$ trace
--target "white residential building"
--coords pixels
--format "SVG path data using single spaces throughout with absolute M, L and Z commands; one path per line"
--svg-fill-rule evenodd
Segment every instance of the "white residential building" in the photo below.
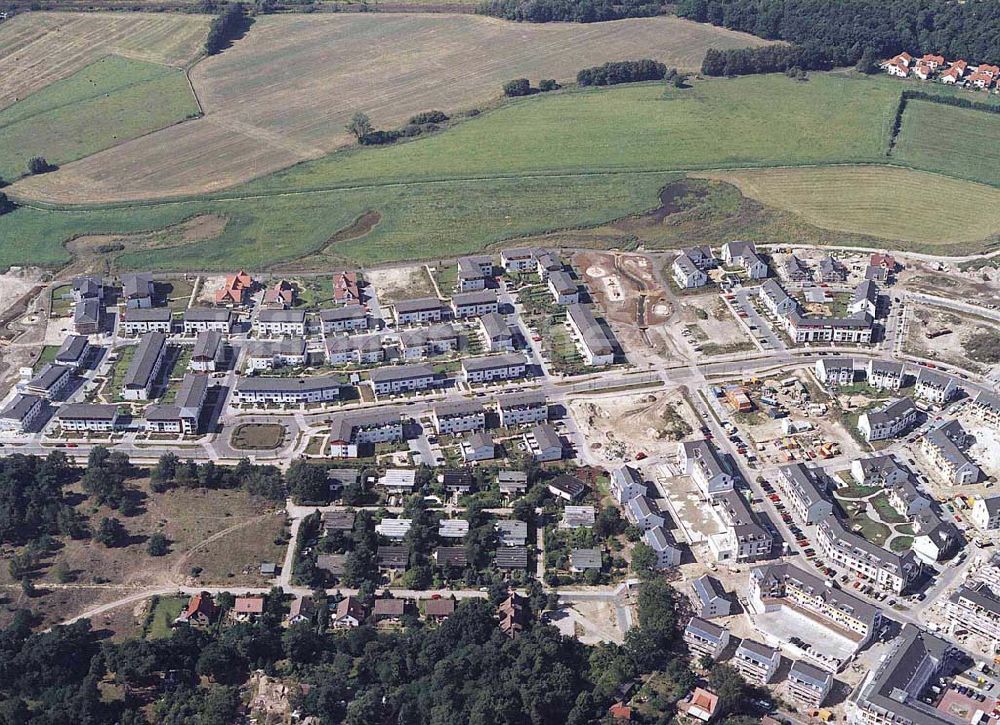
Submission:
M 393 306 L 397 325 L 402 325 L 431 322 L 440 322 L 447 309 L 443 302 L 437 298 L 418 298 L 420 299 L 403 300 L 396 302 Z
M 865 577 L 883 589 L 899 594 L 906 590 L 920 574 L 921 566 L 912 551 L 896 554 L 873 544 L 856 534 L 847 530 L 834 514 L 819 523 L 815 538 L 826 559 L 836 564 Z
M 894 438 L 909 429 L 916 420 L 918 411 L 910 398 L 906 397 L 889 402 L 876 410 L 863 413 L 858 420 L 858 429 L 864 437 L 869 442 Z
M 749 639 L 744 639 L 738 647 L 731 663 L 748 682 L 762 686 L 769 683 L 779 668 L 781 659 L 780 650 L 770 647 Z
M 684 289 L 688 289 L 701 287 L 707 284 L 708 278 L 705 272 L 697 266 L 690 256 L 686 253 L 683 253 L 674 259 L 671 270 L 673 279 L 679 288 Z
M 477 401 L 464 401 L 446 402 L 436 403 L 432 410 L 432 418 L 436 431 L 439 435 L 446 434 L 454 434 L 484 430 L 486 425 L 485 410 L 482 404 Z
M 124 318 L 121 323 L 120 328 L 126 336 L 133 336 L 153 332 L 159 332 L 165 334 L 170 334 L 172 327 L 172 312 L 169 308 L 159 307 L 157 308 L 136 308 L 126 310 Z
M 231 330 L 233 317 L 232 310 L 225 308 L 215 308 L 197 307 L 188 309 L 184 312 L 183 321 L 184 334 L 189 336 L 201 332 L 211 330 L 227 335 Z
M 462 359 L 462 374 L 467 384 L 488 383 L 500 380 L 514 379 L 524 377 L 527 373 L 527 363 L 523 354 L 517 353 L 509 353 L 500 355 Z
M 579 303 L 579 289 L 576 281 L 566 272 L 562 270 L 550 272 L 548 280 L 548 287 L 556 304 L 563 305 L 575 304 Z
M 904 381 L 904 368 L 903 363 L 877 360 L 872 359 L 867 362 L 866 377 L 869 385 L 876 388 L 897 391 L 901 388 Z
M 436 375 L 432 367 L 425 365 L 405 365 L 380 368 L 370 371 L 369 375 L 375 395 L 389 395 L 422 390 L 435 386 Z
M 118 424 L 119 411 L 116 405 L 110 405 L 83 403 L 72 403 L 60 406 L 55 416 L 62 431 L 69 432 L 109 432 L 115 430 Z
M 572 304 L 567 307 L 567 321 L 578 343 L 585 362 L 590 366 L 603 366 L 612 364 L 614 360 L 614 344 L 605 330 L 596 319 L 589 307 L 578 304 Z
M 381 409 L 377 410 L 340 414 L 330 419 L 331 429 L 328 439 L 329 455 L 333 457 L 355 458 L 359 456 L 359 446 L 373 445 L 377 443 L 396 443 L 404 440 L 404 427 L 400 411 L 396 409 Z
M 370 323 L 367 309 L 361 304 L 349 304 L 344 306 L 331 309 L 324 309 L 320 311 L 319 316 L 322 331 L 324 335 L 340 332 L 350 332 L 368 329 Z
M 815 367 L 817 378 L 827 386 L 846 386 L 853 384 L 855 373 L 855 362 L 853 358 L 831 357 L 824 357 L 817 360 Z
M 122 397 L 126 400 L 148 400 L 157 382 L 166 355 L 166 336 L 159 332 L 151 332 L 143 335 L 135 349 L 133 356 L 127 369 L 122 390 Z
M 692 441 L 680 443 L 678 447 L 678 459 L 682 471 L 691 477 L 706 498 L 713 498 L 734 489 L 735 481 L 729 466 L 720 458 L 714 446 L 707 440 Z
M 686 626 L 683 635 L 683 640 L 694 656 L 706 656 L 716 661 L 729 644 L 730 636 L 728 629 L 718 626 L 699 617 L 692 617 Z
M 325 375 L 312 377 L 250 377 L 238 379 L 235 387 L 234 402 L 241 404 L 277 404 L 281 403 L 304 404 L 330 401 L 339 399 L 341 384 L 337 376 Z
M 256 320 L 256 327 L 259 335 L 275 337 L 281 336 L 304 337 L 306 333 L 306 314 L 304 309 L 261 309 Z
M 930 370 L 924 367 L 920 367 L 916 378 L 914 391 L 916 396 L 931 403 L 942 404 L 946 403 L 958 394 L 959 388 L 954 378 L 948 375 Z
M 292 367 L 304 367 L 308 361 L 307 344 L 304 338 L 279 340 L 257 340 L 249 342 L 246 347 L 246 372 L 253 372 L 274 369 L 287 366 Z
M 499 303 L 496 291 L 491 289 L 486 289 L 477 291 L 460 293 L 453 296 L 451 305 L 454 318 L 461 319 L 480 316 L 491 313 L 497 313 L 499 309 Z
M 547 422 L 548 418 L 548 404 L 544 393 L 531 391 L 498 396 L 496 400 L 501 426 L 507 428 L 515 426 L 530 425 Z
M 975 526 L 981 531 L 992 531 L 1000 528 L 1000 496 L 985 497 L 979 496 L 975 501 L 970 515 L 970 519 Z

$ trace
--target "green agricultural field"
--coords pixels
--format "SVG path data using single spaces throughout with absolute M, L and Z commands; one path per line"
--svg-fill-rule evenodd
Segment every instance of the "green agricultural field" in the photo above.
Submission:
M 0 177 L 9 181 L 27 173 L 27 161 L 33 156 L 41 156 L 54 165 L 75 160 L 180 121 L 199 112 L 183 70 L 112 56 L 108 56 L 0 111 Z
M 1000 185 L 1000 114 L 955 107 L 924 101 L 911 101 L 907 105 L 893 155 L 896 160 L 921 168 L 995 185 Z
M 805 83 L 774 75 L 702 81 L 680 90 L 653 83 L 534 96 L 502 107 L 431 138 L 379 149 L 358 149 L 307 162 L 243 186 L 236 193 L 256 193 L 445 179 L 547 174 L 666 170 L 877 161 L 883 159 L 901 87 L 890 80 L 845 74 L 815 74 Z

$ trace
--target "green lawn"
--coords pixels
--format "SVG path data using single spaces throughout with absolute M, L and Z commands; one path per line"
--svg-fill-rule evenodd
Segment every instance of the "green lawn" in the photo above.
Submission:
M 924 101 L 911 101 L 907 105 L 893 155 L 898 160 L 923 168 L 1000 186 L 1000 114 L 955 107 Z
M 188 597 L 159 597 L 153 610 L 146 633 L 146 639 L 162 639 L 170 636 L 172 623 L 186 607 L 188 601 Z
M 9 181 L 27 173 L 27 161 L 34 156 L 42 156 L 55 165 L 81 158 L 197 114 L 198 107 L 183 70 L 109 55 L 71 76 L 31 95 L 0 112 L 0 177 Z
M 42 350 L 33 370 L 37 373 L 45 364 L 54 362 L 60 346 L 52 345 L 45 345 Z
M 51 317 L 58 317 L 67 316 L 71 313 L 72 299 L 72 284 L 65 284 L 54 287 L 51 291 L 51 304 L 50 313 Z

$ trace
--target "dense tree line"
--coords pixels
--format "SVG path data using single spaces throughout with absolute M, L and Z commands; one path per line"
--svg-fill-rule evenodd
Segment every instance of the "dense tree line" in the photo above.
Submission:
M 614 20 L 631 17 L 647 17 L 660 14 L 663 10 L 663 3 L 647 0 L 622 0 L 615 2 L 607 0 L 488 0 L 479 6 L 478 13 L 515 21 L 536 22 L 546 22 L 561 21 L 587 23 Z
M 162 492 L 172 488 L 243 489 L 252 495 L 274 501 L 284 500 L 285 487 L 281 472 L 276 466 L 253 464 L 247 459 L 243 459 L 235 466 L 219 466 L 210 461 L 199 464 L 192 460 L 182 461 L 173 453 L 166 453 L 161 456 L 150 475 L 151 488 L 155 492 Z
M 251 23 L 251 18 L 247 15 L 244 3 L 238 3 L 227 4 L 221 13 L 213 19 L 205 43 L 205 52 L 209 55 L 217 54 L 229 46 L 235 40 L 241 37 L 248 29 Z
M 703 60 L 701 71 L 706 76 L 731 76 L 766 73 L 785 72 L 791 69 L 812 70 L 828 70 L 835 64 L 826 50 L 814 43 L 801 46 L 774 45 L 752 48 L 729 49 L 725 50 L 709 49 Z
M 45 535 L 65 535 L 80 538 L 87 536 L 86 527 L 67 499 L 63 488 L 76 478 L 77 472 L 62 452 L 54 451 L 44 458 L 16 454 L 0 459 L 0 542 L 22 544 Z
M 577 83 L 581 86 L 602 86 L 653 80 L 663 80 L 667 75 L 667 68 L 663 63 L 650 59 L 644 59 L 633 61 L 608 62 L 600 66 L 582 69 L 577 73 Z
M 877 0 L 846 0 L 834 3 L 819 0 L 681 0 L 676 7 L 679 16 L 753 34 L 766 39 L 783 40 L 810 49 L 805 57 L 791 63 L 793 51 L 777 51 L 775 55 L 762 56 L 759 49 L 751 52 L 746 68 L 774 66 L 783 60 L 788 64 L 773 70 L 784 70 L 795 65 L 808 69 L 820 68 L 827 64 L 846 66 L 857 63 L 866 50 L 882 59 L 905 50 L 917 55 L 930 52 L 942 54 L 947 58 L 963 58 L 971 62 L 1000 62 L 1000 0 L 971 0 L 961 3 L 944 0 L 903 0 L 886 4 Z M 714 58 L 711 67 L 718 68 L 718 60 Z

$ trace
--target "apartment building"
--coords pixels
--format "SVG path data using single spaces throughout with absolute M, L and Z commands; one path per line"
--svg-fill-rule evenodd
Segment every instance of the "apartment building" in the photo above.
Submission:
M 105 287 L 102 278 L 97 276 L 80 276 L 72 279 L 71 295 L 75 303 L 79 303 L 86 299 L 104 300 L 105 296 Z
M 122 397 L 126 400 L 148 400 L 156 383 L 166 356 L 166 336 L 159 332 L 152 332 L 142 335 L 133 356 L 127 369 L 122 390 Z
M 973 524 L 981 531 L 989 531 L 1000 529 L 1000 495 L 991 497 L 977 497 L 969 517 Z
M 50 400 L 56 399 L 73 381 L 73 367 L 51 363 L 46 363 L 37 374 L 32 377 L 24 387 L 25 392 Z
M 549 251 L 536 251 L 536 272 L 542 280 L 547 280 L 550 273 L 556 271 L 564 270 L 564 264 L 559 256 Z
M 407 330 L 403 330 L 398 333 L 399 344 L 404 360 L 409 361 L 421 360 L 433 356 L 457 351 L 460 343 L 458 331 L 450 324 L 443 323 Z
M 370 371 L 369 375 L 373 389 L 376 395 L 388 395 L 427 389 L 434 386 L 436 381 L 436 374 L 431 366 L 419 365 L 405 365 L 380 368 Z
M 506 318 L 498 313 L 489 313 L 479 318 L 479 329 L 487 344 L 487 349 L 491 352 L 512 352 L 514 348 L 514 337 Z
M 203 330 L 198 332 L 196 338 L 189 365 L 191 370 L 197 372 L 213 372 L 221 368 L 225 359 L 225 347 L 222 333 L 216 330 Z
M 501 427 L 508 427 L 545 423 L 548 419 L 548 405 L 545 394 L 540 392 L 526 392 L 497 396 L 496 401 Z
M 953 660 L 953 647 L 947 642 L 908 623 L 903 626 L 901 633 L 891 644 L 891 649 L 875 669 L 871 670 L 847 702 L 847 720 L 852 725 L 893 725 L 897 724 L 930 725 L 955 725 L 957 720 L 919 699 L 926 689 L 941 673 L 947 674 Z
M 482 316 L 491 313 L 499 313 L 499 303 L 496 291 L 491 289 L 455 294 L 452 298 L 451 305 L 452 313 L 456 319 L 463 319 Z
M 169 405 L 153 405 L 145 412 L 144 429 L 151 432 L 192 435 L 198 432 L 200 419 L 207 395 L 209 379 L 206 375 L 186 374 L 183 380 L 174 403 Z
M 531 249 L 523 248 L 521 249 L 507 249 L 502 251 L 500 256 L 501 260 L 501 264 L 507 272 L 520 273 L 528 273 L 536 270 L 535 252 Z
M 683 632 L 683 640 L 694 657 L 706 656 L 716 661 L 729 644 L 730 636 L 728 629 L 718 626 L 699 617 L 691 617 Z
M 155 289 L 152 274 L 148 272 L 126 274 L 122 276 L 122 282 L 123 296 L 127 309 L 136 309 L 152 307 L 153 297 Z
M 247 372 L 270 370 L 286 366 L 295 367 L 301 367 L 306 365 L 308 360 L 307 345 L 305 338 L 298 338 L 275 340 L 257 340 L 249 342 L 246 347 L 246 368 Z
M 359 447 L 379 443 L 396 443 L 404 440 L 404 427 L 400 411 L 397 408 L 367 412 L 348 413 L 331 417 L 331 429 L 328 439 L 329 453 L 332 457 L 355 458 L 359 457 Z
M 466 358 L 462 360 L 462 373 L 465 380 L 468 384 L 487 383 L 502 380 L 514 379 L 524 377 L 527 373 L 527 363 L 523 354 L 517 352 L 493 356 Z
M 609 365 L 614 362 L 614 344 L 606 331 L 598 322 L 589 307 L 578 304 L 572 304 L 567 307 L 567 321 L 580 348 L 586 364 L 590 366 L 600 366 Z
M 951 485 L 965 485 L 977 482 L 981 476 L 981 470 L 966 454 L 969 437 L 957 419 L 941 422 L 925 434 L 921 440 L 921 451 L 931 460 L 936 475 Z
M 472 400 L 467 401 L 445 402 L 434 404 L 432 411 L 432 418 L 437 434 L 456 434 L 484 430 L 486 424 L 484 407 L 480 402 Z
M 787 294 L 783 287 L 775 279 L 768 279 L 757 288 L 758 295 L 763 305 L 772 316 L 782 318 L 798 308 L 798 302 Z
M 665 523 L 665 519 L 651 499 L 643 494 L 632 499 L 625 504 L 625 518 L 631 523 L 644 532 L 655 528 L 662 527 Z
M 525 444 L 536 462 L 543 462 L 561 460 L 563 455 L 563 447 L 561 439 L 555 429 L 547 423 L 542 423 L 532 427 L 530 431 L 525 435 Z
M 913 402 L 908 396 L 887 403 L 879 408 L 862 414 L 858 420 L 858 429 L 866 440 L 870 442 L 898 437 L 912 426 L 917 419 L 918 411 Z
M 980 391 L 973 400 L 972 410 L 983 423 L 995 428 L 1000 427 L 1000 396 L 986 391 Z
M 792 697 L 808 707 L 817 708 L 821 706 L 829 694 L 833 684 L 833 677 L 831 673 L 803 661 L 798 660 L 793 662 L 788 675 L 788 689 Z
M 708 575 L 704 575 L 692 581 L 693 605 L 700 618 L 707 619 L 718 617 L 729 616 L 732 610 L 732 601 L 720 582 L 716 579 Z
M 153 332 L 159 332 L 165 334 L 170 334 L 172 327 L 172 311 L 168 308 L 161 307 L 157 308 L 138 308 L 126 310 L 125 315 L 119 329 L 127 336 L 133 336 Z
M 87 338 L 79 335 L 70 335 L 66 337 L 56 353 L 54 360 L 56 364 L 69 367 L 75 370 L 79 370 L 86 359 L 91 349 Z
M 719 455 L 713 444 L 705 439 L 680 443 L 678 449 L 678 457 L 681 470 L 691 477 L 706 498 L 712 498 L 732 490 L 735 485 L 735 479 L 729 466 Z
M 671 268 L 672 277 L 674 281 L 680 289 L 689 289 L 701 287 L 707 284 L 709 278 L 706 274 L 685 251 L 674 259 Z
M 460 292 L 468 292 L 482 290 L 486 287 L 486 280 L 493 277 L 493 265 L 492 258 L 487 256 L 460 257 L 457 262 L 457 287 Z
M 783 265 L 784 276 L 787 280 L 795 282 L 804 282 L 812 279 L 812 273 L 800 259 L 794 255 L 790 255 L 785 261 Z
M 548 279 L 548 289 L 555 303 L 560 305 L 579 304 L 579 289 L 576 281 L 566 272 L 562 270 L 557 270 L 550 273 Z
M 833 513 L 833 504 L 829 497 L 830 483 L 823 469 L 813 469 L 802 462 L 779 467 L 778 471 L 777 484 L 796 515 L 807 525 L 814 525 Z
M 385 357 L 383 346 L 383 339 L 377 335 L 359 335 L 355 336 L 329 336 L 325 338 L 326 360 L 331 365 L 362 364 L 375 364 L 383 361 Z
M 261 309 L 258 314 L 255 323 L 258 335 L 272 337 L 304 337 L 306 333 L 306 313 L 304 309 Z
M 365 307 L 359 304 L 352 304 L 332 309 L 324 309 L 319 312 L 319 318 L 322 331 L 324 335 L 341 332 L 350 332 L 369 329 L 370 323 L 368 313 Z
M 60 406 L 55 416 L 61 430 L 65 432 L 110 432 L 116 429 L 118 425 L 119 413 L 117 406 L 100 404 L 84 403 L 72 403 Z
M 731 663 L 749 683 L 760 685 L 767 685 L 779 668 L 781 659 L 780 650 L 765 645 L 750 639 L 744 639 L 737 648 Z
M 850 385 L 854 382 L 855 372 L 855 362 L 853 358 L 839 357 L 824 357 L 816 361 L 815 368 L 816 376 L 823 384 L 831 386 L 843 386 Z
M 870 344 L 873 332 L 873 318 L 866 313 L 845 317 L 806 317 L 797 309 L 785 315 L 784 319 L 786 330 L 791 338 L 797 343 L 832 342 L 837 343 L 842 342 L 858 344 Z
M 1000 597 L 984 582 L 978 581 L 971 584 L 961 584 L 946 600 L 945 613 L 953 632 L 962 629 L 993 642 L 1000 642 Z
M 609 490 L 612 496 L 622 507 L 629 501 L 639 496 L 646 496 L 647 488 L 639 472 L 633 467 L 626 465 L 611 470 Z
M 31 394 L 18 394 L 12 400 L 0 413 L 0 431 L 11 433 L 22 433 L 31 428 L 33 424 L 37 421 L 43 410 L 43 399 L 39 396 Z
M 847 309 L 849 313 L 853 315 L 865 313 L 874 318 L 878 309 L 879 291 L 878 287 L 873 280 L 865 280 L 858 285 L 853 291 L 851 300 L 848 305 Z
M 232 310 L 225 308 L 204 308 L 199 307 L 187 309 L 183 314 L 183 329 L 185 335 L 193 335 L 205 331 L 215 331 L 225 335 L 231 331 L 233 320 Z
M 651 548 L 656 556 L 655 569 L 660 570 L 674 568 L 680 565 L 682 558 L 682 552 L 672 535 L 668 532 L 664 526 L 658 526 L 644 532 L 643 537 L 644 542 Z
M 866 369 L 866 378 L 869 385 L 878 389 L 898 391 L 902 387 L 904 380 L 904 364 L 896 362 L 876 360 L 872 359 L 868 361 Z
M 759 279 L 766 278 L 768 274 L 768 266 L 756 251 L 755 245 L 751 242 L 736 240 L 727 243 L 722 246 L 722 260 L 728 266 L 738 266 L 742 268 L 750 279 Z
M 720 494 L 713 499 L 713 503 L 726 526 L 725 533 L 709 538 L 709 546 L 718 561 L 753 561 L 769 556 L 773 546 L 773 539 L 770 533 L 761 525 L 756 516 L 741 494 L 733 489 Z
M 448 309 L 439 298 L 417 298 L 419 299 L 403 300 L 394 303 L 393 308 L 397 325 L 402 325 L 441 321 Z
M 748 600 L 752 609 L 758 613 L 779 611 L 785 605 L 807 613 L 811 618 L 840 631 L 849 633 L 859 649 L 870 641 L 882 627 L 882 615 L 878 608 L 842 589 L 837 589 L 826 581 L 787 562 L 781 562 L 752 568 L 749 577 Z
M 946 403 L 959 394 L 959 387 L 953 377 L 921 366 L 916 375 L 914 392 L 917 397 L 935 404 L 942 404 Z
M 235 402 L 242 404 L 276 404 L 283 403 L 302 404 L 332 401 L 339 399 L 341 384 L 338 376 L 325 375 L 312 377 L 247 377 L 238 379 L 235 388 Z
M 831 515 L 818 524 L 815 538 L 826 559 L 873 582 L 883 589 L 899 594 L 905 591 L 919 576 L 922 567 L 912 551 L 896 554 L 871 543 L 860 536 L 847 530 L 835 515 Z
M 920 493 L 911 481 L 909 471 L 899 465 L 891 455 L 880 455 L 853 461 L 851 467 L 851 475 L 860 485 L 880 488 L 886 491 L 889 502 L 899 514 L 911 518 L 930 508 L 930 501 Z

